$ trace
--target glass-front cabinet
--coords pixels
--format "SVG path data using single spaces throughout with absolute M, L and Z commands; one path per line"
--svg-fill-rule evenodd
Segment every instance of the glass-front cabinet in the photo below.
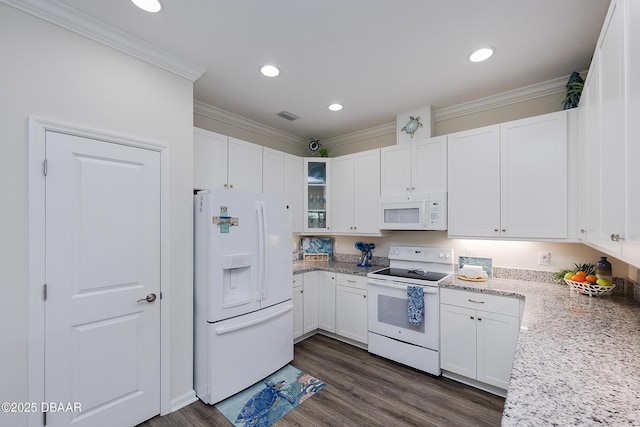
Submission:
M 319 232 L 327 232 L 331 229 L 328 215 L 329 211 L 329 184 L 328 180 L 330 175 L 330 161 L 326 158 L 317 159 L 313 158 L 305 158 L 304 162 L 305 166 L 306 181 L 304 198 L 305 212 L 305 218 L 304 231 L 316 233 Z

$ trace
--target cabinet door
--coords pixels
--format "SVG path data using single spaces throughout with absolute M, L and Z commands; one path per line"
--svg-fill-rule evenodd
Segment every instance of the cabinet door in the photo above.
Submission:
M 285 173 L 284 192 L 285 196 L 291 205 L 292 209 L 292 231 L 295 233 L 301 233 L 303 230 L 303 221 L 304 217 L 303 212 L 304 184 L 304 163 L 302 157 L 289 154 L 285 154 L 284 161 L 285 166 L 284 169 Z
M 229 137 L 228 152 L 228 179 L 229 189 L 249 191 L 260 193 L 262 190 L 262 147 L 259 145 L 240 140 L 235 138 Z
M 367 291 L 360 289 L 343 286 L 337 286 L 336 291 L 336 333 L 341 336 L 345 337 L 367 345 Z
M 626 193 L 627 207 L 627 227 L 625 235 L 625 240 L 622 245 L 623 255 L 632 261 L 634 266 L 640 268 L 640 167 L 640 119 L 640 81 L 637 77 L 640 73 L 640 1 L 628 0 L 627 5 L 627 37 L 626 62 L 627 66 L 626 93 L 627 98 L 626 102 L 627 108 L 626 116 L 627 120 L 626 163 L 627 185 Z
M 500 236 L 500 137 L 499 126 L 491 126 L 452 134 L 448 136 L 448 236 L 459 236 L 496 237 Z
M 303 330 L 304 320 L 303 315 L 304 311 L 303 286 L 297 286 L 293 288 L 292 294 L 293 312 L 293 338 L 295 339 L 303 335 Z
M 355 180 L 354 159 L 354 155 L 337 157 L 332 159 L 332 169 L 331 167 L 332 178 L 331 182 L 336 183 L 333 187 L 331 192 L 332 202 L 332 209 L 331 213 L 332 223 L 332 232 L 341 233 L 345 233 L 354 232 L 354 219 L 355 193 L 354 184 Z
M 417 193 L 440 192 L 447 191 L 447 136 L 442 136 L 420 141 L 412 142 L 411 170 L 412 172 L 412 185 Z
M 501 237 L 536 238 L 567 238 L 568 202 L 567 111 L 558 112 L 510 122 L 501 125 L 501 222 Z
M 626 208 L 624 204 L 625 183 L 624 168 L 625 157 L 624 150 L 624 140 L 625 136 L 624 127 L 624 59 L 623 50 L 624 46 L 623 17 L 624 11 L 623 2 L 614 2 L 605 23 L 597 50 L 600 64 L 600 128 L 601 134 L 599 156 L 596 163 L 601 167 L 600 178 L 600 198 L 599 202 L 600 226 L 592 240 L 613 253 L 620 253 L 620 243 L 611 239 L 611 234 L 623 234 L 623 216 Z
M 398 144 L 398 145 L 381 148 L 381 195 L 386 196 L 410 194 L 412 190 L 411 187 L 411 144 Z
M 477 310 L 477 380 L 504 389 L 508 389 L 510 377 L 519 331 L 519 318 L 495 313 L 486 312 Z
M 307 333 L 318 329 L 319 322 L 318 309 L 319 305 L 318 300 L 318 271 L 313 271 L 311 272 L 304 273 L 303 282 L 303 316 L 304 320 L 303 325 L 303 333 Z
M 318 308 L 319 328 L 332 333 L 336 333 L 336 290 L 335 277 L 334 273 L 322 271 L 318 271 Z
M 304 158 L 304 165 L 305 174 L 304 197 L 304 232 L 321 233 L 330 231 L 330 218 L 328 214 L 331 212 L 330 190 L 331 180 L 331 164 L 330 159 L 318 159 Z
M 227 188 L 227 149 L 228 137 L 224 135 L 219 134 L 198 128 L 194 128 L 193 146 L 194 164 L 194 189 Z
M 380 233 L 378 217 L 380 189 L 380 150 L 376 149 L 359 153 L 354 156 L 354 208 L 353 212 L 354 224 L 354 231 L 357 233 Z M 334 222 L 335 216 L 331 216 Z M 340 186 L 336 185 L 334 190 Z
M 441 368 L 445 370 L 459 374 L 469 378 L 476 379 L 476 310 L 444 304 L 441 304 Z
M 285 192 L 285 153 L 280 151 L 274 150 L 267 147 L 262 147 L 262 192 L 284 196 Z
M 600 104 L 599 67 L 599 57 L 596 51 L 584 87 L 588 91 L 583 103 L 582 96 L 580 103 L 584 109 L 584 113 L 580 119 L 585 133 L 581 136 L 581 148 L 584 153 L 584 161 L 583 165 L 585 172 L 581 177 L 586 188 L 587 199 L 580 206 L 586 213 L 585 240 L 592 242 L 597 241 L 600 227 L 600 183 L 601 167 L 599 159 L 600 143 Z

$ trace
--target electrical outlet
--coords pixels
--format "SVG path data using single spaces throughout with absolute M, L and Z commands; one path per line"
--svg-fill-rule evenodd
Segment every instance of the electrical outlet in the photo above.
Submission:
M 548 252 L 538 252 L 538 264 L 541 265 L 549 265 L 550 261 L 550 253 Z

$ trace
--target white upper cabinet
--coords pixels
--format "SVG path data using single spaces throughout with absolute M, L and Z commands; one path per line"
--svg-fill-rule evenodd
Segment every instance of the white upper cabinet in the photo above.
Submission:
M 566 239 L 568 235 L 568 158 L 567 111 L 548 114 L 448 135 L 448 209 L 449 213 L 448 232 L 450 236 L 467 237 L 489 237 L 551 239 Z
M 262 192 L 266 193 L 277 194 L 281 196 L 285 196 L 285 153 L 283 152 L 266 147 L 263 147 L 262 152 Z
M 622 255 L 627 259 L 632 260 L 633 265 L 640 268 L 640 166 L 640 109 L 640 62 L 640 2 L 628 0 L 626 4 L 626 18 L 627 39 L 625 55 L 627 68 L 625 73 L 626 97 L 626 160 L 626 197 L 627 207 L 625 240 L 622 249 Z
M 304 207 L 304 232 L 319 233 L 327 233 L 330 231 L 331 219 L 329 216 L 331 203 L 330 198 L 331 164 L 329 158 L 304 158 L 304 195 L 303 199 Z
M 376 234 L 380 233 L 378 221 L 378 206 L 380 191 L 380 150 L 376 149 L 349 155 L 332 158 L 331 172 L 333 185 L 331 191 L 332 201 L 331 205 L 332 233 L 363 234 Z
M 194 188 L 198 189 L 217 188 L 224 188 L 258 192 L 262 192 L 262 146 L 198 128 L 194 128 Z
M 304 162 L 302 157 L 297 156 L 286 153 L 284 156 L 284 194 L 291 203 L 293 220 L 292 227 L 294 233 L 301 233 L 303 230 L 303 222 L 304 218 L 303 211 L 304 185 L 303 176 L 304 178 Z
M 228 188 L 232 189 L 258 192 L 262 192 L 262 146 L 244 141 L 229 136 L 228 155 Z
M 590 173 L 581 176 L 588 203 L 586 217 L 582 214 L 582 228 L 585 232 L 584 241 L 635 266 L 640 267 L 640 173 L 637 166 L 640 162 L 640 122 L 640 85 L 637 78 L 640 72 L 640 6 L 636 0 L 613 0 L 610 5 L 590 68 L 580 105 L 581 131 L 580 149 Z
M 263 147 L 262 176 L 262 193 L 276 194 L 284 197 L 290 205 L 292 213 L 292 228 L 294 233 L 301 233 L 303 229 L 302 200 L 303 200 L 303 158 L 266 147 Z
M 227 157 L 228 137 L 224 135 L 219 134 L 198 128 L 194 128 L 194 189 L 226 188 L 227 182 Z
M 447 190 L 447 155 L 446 136 L 442 136 L 418 141 L 381 148 L 381 196 L 395 196 L 416 193 L 439 192 Z
M 448 135 L 448 233 L 452 236 L 496 237 L 500 235 L 500 128 L 496 125 Z
M 551 238 L 568 238 L 568 146 L 567 111 L 562 111 L 506 123 L 501 126 L 501 236 L 506 237 Z

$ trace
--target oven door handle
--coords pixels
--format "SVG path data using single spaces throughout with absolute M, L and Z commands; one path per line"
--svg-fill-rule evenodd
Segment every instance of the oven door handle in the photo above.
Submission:
M 396 289 L 405 290 L 407 289 L 407 284 L 405 283 L 383 280 L 369 278 L 366 282 L 370 285 Z M 423 286 L 423 292 L 426 294 L 438 294 L 438 286 Z

